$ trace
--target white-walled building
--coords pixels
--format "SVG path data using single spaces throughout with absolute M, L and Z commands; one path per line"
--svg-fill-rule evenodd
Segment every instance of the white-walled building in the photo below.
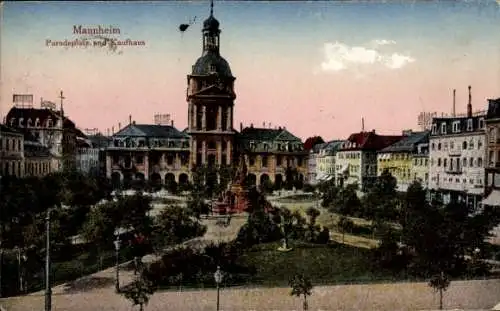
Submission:
M 317 159 L 319 152 L 320 149 L 322 145 L 325 145 L 325 143 L 321 144 L 317 144 L 313 146 L 309 152 L 309 154 L 307 160 L 307 175 L 306 182 L 311 185 L 314 185 L 318 183 L 317 176 Z
M 341 146 L 344 140 L 333 140 L 321 145 L 320 145 L 316 159 L 316 177 L 318 181 L 325 181 L 330 180 L 335 178 L 336 160 L 336 155 L 337 151 Z
M 435 194 L 439 194 L 442 198 L 444 203 L 448 203 L 453 198 L 466 202 L 472 207 L 476 208 L 481 200 L 484 190 L 484 181 L 485 171 L 484 167 L 485 149 L 485 114 L 472 115 L 472 109 L 470 91 L 469 86 L 469 99 L 466 116 L 433 118 L 432 129 L 429 142 L 430 146 L 429 159 L 430 157 L 429 189 Z

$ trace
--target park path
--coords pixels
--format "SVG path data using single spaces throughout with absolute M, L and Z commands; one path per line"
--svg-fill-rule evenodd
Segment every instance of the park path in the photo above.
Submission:
M 438 296 L 424 283 L 390 283 L 386 284 L 321 286 L 315 287 L 309 300 L 309 311 L 388 310 L 408 311 L 427 310 L 436 310 L 438 305 Z M 284 311 L 301 310 L 301 299 L 289 296 L 289 288 L 222 288 L 220 301 L 221 311 Z M 444 305 L 446 310 L 490 310 L 500 301 L 500 280 L 490 280 L 460 281 L 452 282 L 444 297 Z M 84 292 L 61 294 L 54 294 L 52 311 L 86 311 L 91 310 L 114 311 L 125 311 L 138 310 L 132 307 L 129 301 L 113 292 L 113 288 L 108 287 L 103 289 Z M 146 307 L 145 311 L 215 311 L 216 292 L 212 290 L 194 290 L 192 291 L 164 291 L 155 293 Z M 43 306 L 44 296 L 39 294 L 35 295 L 0 300 L 6 311 L 22 311 L 41 310 Z

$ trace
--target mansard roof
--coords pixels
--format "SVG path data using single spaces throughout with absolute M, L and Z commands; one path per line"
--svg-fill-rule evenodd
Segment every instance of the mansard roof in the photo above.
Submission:
M 7 125 L 13 117 L 17 120 L 20 118 L 28 119 L 32 119 L 33 123 L 37 118 L 43 124 L 46 120 L 50 118 L 55 121 L 61 117 L 61 115 L 59 111 L 52 110 L 47 108 L 28 108 L 12 107 L 8 113 L 6 117 L 6 121 Z M 75 128 L 75 123 L 68 118 L 64 116 L 64 128 Z
M 381 153 L 409 152 L 416 151 L 417 145 L 421 143 L 425 143 L 429 141 L 429 131 L 424 131 L 420 132 L 415 132 L 391 145 L 379 151 Z
M 283 128 L 278 129 L 262 128 L 256 128 L 252 127 L 247 127 L 243 129 L 240 133 L 239 138 L 244 140 L 259 141 L 285 141 L 302 142 L 301 139 L 295 136 L 285 129 Z
M 186 139 L 190 137 L 187 134 L 179 131 L 175 127 L 167 125 L 136 124 L 130 124 L 112 136 L 117 137 L 121 137 L 125 136 L 130 137 L 152 137 L 178 139 Z
M 432 124 L 433 130 L 429 136 L 434 136 L 453 135 L 466 133 L 467 134 L 482 132 L 484 131 L 484 124 L 485 123 L 481 124 L 480 120 L 484 120 L 486 115 L 483 114 L 479 115 L 475 115 L 468 117 L 446 117 L 434 118 Z M 468 128 L 469 120 L 472 120 L 472 128 Z M 442 129 L 442 125 L 445 124 L 446 131 L 443 134 Z M 454 131 L 454 124 L 458 124 L 458 129 Z

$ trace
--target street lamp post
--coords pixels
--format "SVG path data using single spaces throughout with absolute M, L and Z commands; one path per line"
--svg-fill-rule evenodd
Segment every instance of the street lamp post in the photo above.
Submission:
M 215 273 L 214 274 L 214 278 L 216 283 L 217 289 L 217 293 L 216 310 L 219 311 L 219 310 L 220 302 L 219 304 L 220 296 L 220 283 L 222 282 L 223 276 L 223 275 L 220 269 L 220 266 L 217 266 L 217 269 Z
M 52 293 L 50 283 L 50 268 L 51 264 L 50 259 L 50 209 L 51 208 L 47 209 L 46 224 L 46 254 L 45 281 L 45 311 L 51 311 L 51 297 Z
M 118 294 L 120 292 L 119 273 L 119 254 L 121 243 L 119 234 L 114 234 L 116 235 L 116 239 L 114 242 L 115 249 L 116 263 L 116 277 L 115 290 Z

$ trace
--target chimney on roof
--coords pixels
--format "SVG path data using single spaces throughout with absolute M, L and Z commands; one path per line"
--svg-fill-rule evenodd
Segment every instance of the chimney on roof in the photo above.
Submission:
M 133 116 L 129 115 L 129 126 L 132 122 L 132 117 Z
M 453 105 L 452 114 L 454 118 L 456 115 L 456 89 L 453 89 Z
M 244 123 L 240 122 L 240 133 L 243 129 L 243 124 Z
M 110 130 L 108 127 L 106 132 L 107 136 L 110 136 Z
M 114 135 L 114 126 L 112 126 L 112 135 Z
M 472 117 L 472 111 L 471 94 L 471 86 L 469 85 L 468 87 L 469 95 L 467 109 L 467 117 Z
M 362 117 L 362 132 L 366 131 L 365 130 L 364 117 Z
M 174 120 L 171 120 L 171 126 L 174 127 Z
M 121 122 L 119 122 L 118 125 L 118 130 L 121 130 Z
M 372 133 L 375 133 L 375 129 L 372 129 Z
M 264 120 L 263 124 L 263 128 L 267 127 L 265 126 L 266 122 Z
M 280 125 L 278 128 L 278 130 L 281 130 L 282 129 Z
M 136 123 L 135 119 L 133 122 L 132 120 L 132 124 L 135 125 Z
M 253 128 L 253 123 L 251 123 L 250 126 L 250 128 Z

